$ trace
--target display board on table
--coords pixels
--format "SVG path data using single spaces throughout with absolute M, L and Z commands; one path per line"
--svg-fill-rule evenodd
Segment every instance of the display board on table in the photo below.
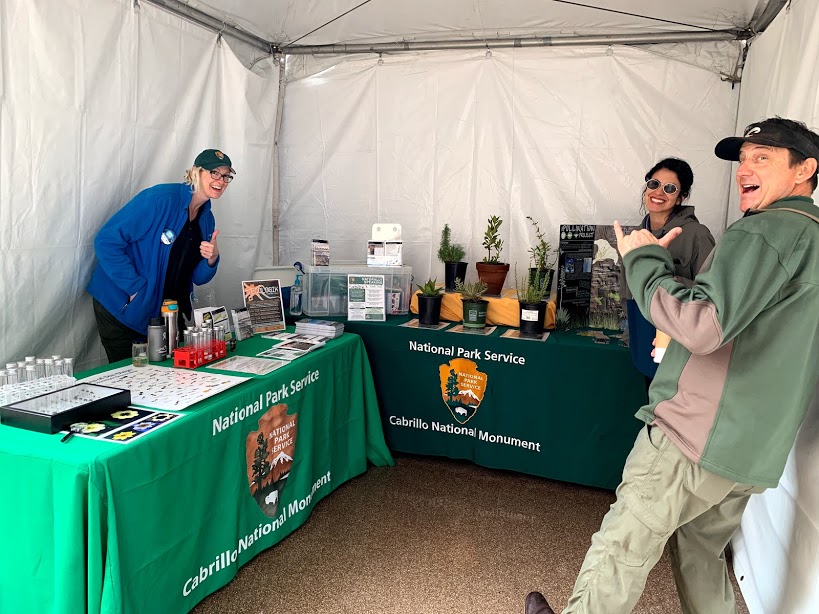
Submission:
M 616 247 L 614 227 L 610 225 L 561 225 L 558 262 L 557 303 L 557 326 L 563 328 L 600 328 L 612 330 L 619 329 L 625 316 L 621 300 L 622 260 Z M 627 233 L 636 227 L 624 227 Z
M 243 300 L 251 321 L 254 333 L 273 332 L 286 329 L 283 301 L 279 279 L 270 280 L 254 280 L 242 282 Z

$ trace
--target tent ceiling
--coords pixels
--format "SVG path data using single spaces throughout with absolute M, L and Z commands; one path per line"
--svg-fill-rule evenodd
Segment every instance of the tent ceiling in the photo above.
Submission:
M 706 32 L 717 30 L 746 29 L 769 3 L 776 4 L 776 0 L 617 0 L 478 0 L 413 0 L 290 0 L 286 2 L 271 2 L 267 0 L 187 0 L 188 6 L 207 13 L 282 47 L 292 44 L 301 46 L 374 43 L 407 41 L 464 40 L 538 36 L 628 34 L 642 34 L 676 32 Z

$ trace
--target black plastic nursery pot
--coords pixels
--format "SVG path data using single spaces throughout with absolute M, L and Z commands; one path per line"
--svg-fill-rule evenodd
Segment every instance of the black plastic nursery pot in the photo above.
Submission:
M 548 270 L 541 269 L 538 276 L 538 268 L 529 268 L 529 285 L 534 287 L 536 278 L 542 280 L 546 280 L 545 286 L 547 290 L 546 294 L 547 298 L 550 294 L 554 272 L 553 268 Z
M 463 301 L 463 326 L 466 328 L 480 329 L 485 328 L 486 322 L 486 317 L 488 302 L 484 300 L 478 301 Z
M 468 263 L 464 262 L 445 262 L 445 289 L 449 291 L 455 291 L 455 280 L 459 278 L 462 282 L 465 281 Z
M 420 324 L 425 325 L 435 325 L 439 324 L 442 301 L 442 296 L 440 295 L 433 297 L 418 295 L 418 312 Z
M 542 335 L 544 331 L 544 325 L 547 302 L 542 302 L 533 304 L 531 303 L 520 302 L 520 335 L 528 337 L 538 337 Z

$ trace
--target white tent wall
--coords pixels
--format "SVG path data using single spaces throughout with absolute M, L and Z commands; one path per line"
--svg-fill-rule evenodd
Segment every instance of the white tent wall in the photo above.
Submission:
M 815 397 L 778 487 L 751 498 L 743 519 L 740 531 L 734 540 L 735 564 L 740 586 L 752 614 L 805 614 L 819 612 L 819 470 L 819 398 Z M 816 62 L 819 52 L 819 3 L 807 0 L 792 2 L 751 46 L 743 79 L 737 126 L 737 134 L 754 121 L 775 115 L 803 121 L 814 130 L 819 129 L 819 69 Z M 737 190 L 732 190 L 730 220 L 739 217 Z
M 491 51 L 447 51 L 375 56 L 309 59 L 289 56 L 280 145 L 282 164 L 280 257 L 282 262 L 306 261 L 311 238 L 327 238 L 331 245 L 331 260 L 364 260 L 372 223 L 395 222 L 403 224 L 404 262 L 412 266 L 416 281 L 443 277 L 443 266 L 436 257 L 441 228 L 449 223 L 456 241 L 467 245 L 467 259 L 472 263 L 486 256 L 481 244 L 488 216 L 496 214 L 504 218 L 502 259 L 525 270 L 534 236 L 527 214 L 539 221 L 553 246 L 557 245 L 559 224 L 638 222 L 643 174 L 660 158 L 671 155 L 688 159 L 696 174 L 691 202 L 701 220 L 718 236 L 723 229 L 731 166 L 713 156 L 715 141 L 734 130 L 738 92 L 713 72 L 634 47 L 613 47 L 508 49 Z M 515 285 L 511 271 L 506 286 Z
M 250 277 L 257 258 L 269 262 L 272 256 L 272 159 L 278 88 L 278 65 L 271 60 L 267 79 L 249 72 L 215 34 L 143 3 L 138 10 L 130 0 L 1 0 L 0 7 L 0 293 L 5 303 L 0 311 L 0 360 L 15 360 L 31 354 L 75 356 L 80 370 L 105 361 L 95 326 L 90 296 L 84 290 L 95 263 L 93 241 L 100 226 L 138 191 L 155 184 L 180 181 L 199 151 L 214 146 L 228 151 L 239 173 L 224 196 L 214 203 L 222 260 L 213 285 L 217 304 L 242 304 L 239 281 Z

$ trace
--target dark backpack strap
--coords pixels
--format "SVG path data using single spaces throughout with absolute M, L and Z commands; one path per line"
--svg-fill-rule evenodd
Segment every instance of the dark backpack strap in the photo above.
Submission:
M 762 209 L 761 212 L 786 211 L 796 213 L 804 216 L 809 218 L 818 223 L 819 223 L 819 217 L 815 216 L 811 214 L 797 209 L 791 208 L 778 208 L 774 209 Z

